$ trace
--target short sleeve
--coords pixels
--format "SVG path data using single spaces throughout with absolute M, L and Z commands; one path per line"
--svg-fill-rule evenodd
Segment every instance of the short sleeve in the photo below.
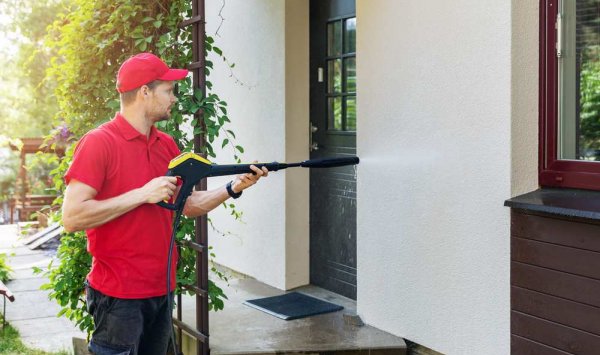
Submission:
M 78 143 L 75 149 L 72 162 L 64 177 L 67 185 L 73 178 L 93 188 L 97 191 L 100 191 L 107 175 L 108 165 L 109 160 L 107 142 L 98 135 L 97 132 L 92 131 L 84 136 Z

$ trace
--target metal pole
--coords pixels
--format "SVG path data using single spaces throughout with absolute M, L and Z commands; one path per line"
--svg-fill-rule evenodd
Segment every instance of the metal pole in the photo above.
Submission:
M 193 58 L 196 65 L 193 78 L 194 88 L 202 90 L 202 97 L 206 97 L 205 52 L 205 0 L 193 0 L 192 9 L 192 17 L 199 17 L 200 21 L 194 24 L 193 29 Z M 197 283 L 202 290 L 208 291 L 208 232 L 207 215 L 196 218 L 195 231 L 195 238 L 196 242 L 204 247 L 203 251 L 196 257 Z M 206 292 L 205 296 L 196 294 L 196 327 L 203 334 L 207 336 L 207 340 L 204 342 L 197 341 L 197 346 L 196 350 L 198 355 L 208 355 L 210 351 L 208 338 L 209 334 L 208 319 L 208 297 Z M 205 133 L 206 129 L 204 122 L 204 114 L 203 110 L 199 110 L 196 114 L 198 125 L 201 129 L 201 134 L 194 134 L 194 151 L 199 154 L 202 148 L 206 143 Z M 207 182 L 204 178 L 196 187 L 196 190 L 206 191 L 207 187 Z

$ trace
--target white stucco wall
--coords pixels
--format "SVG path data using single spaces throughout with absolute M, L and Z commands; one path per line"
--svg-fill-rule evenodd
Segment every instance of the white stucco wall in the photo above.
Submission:
M 220 47 L 229 61 L 236 64 L 232 72 L 219 58 L 211 58 L 216 66 L 209 79 L 214 85 L 214 90 L 228 102 L 228 112 L 238 143 L 244 147 L 243 160 L 249 162 L 254 160 L 288 162 L 305 160 L 308 155 L 308 2 L 303 0 L 228 0 L 222 10 L 223 1 L 207 2 L 207 33 L 214 36 L 216 45 Z M 308 234 L 308 171 L 301 169 L 273 172 L 269 177 L 244 193 L 241 199 L 233 201 L 243 213 L 243 223 L 234 222 L 227 209 L 219 208 L 209 215 L 217 229 L 234 234 L 224 237 L 211 230 L 209 236 L 219 263 L 281 289 L 287 289 L 307 284 L 309 275 L 308 254 L 309 243 Z M 233 162 L 232 151 L 227 149 L 217 153 L 219 163 Z M 209 178 L 209 188 L 219 187 L 231 178 Z M 213 35 L 220 24 L 219 36 Z M 218 21 L 220 11 L 224 21 Z
M 223 23 L 215 40 L 229 61 L 236 64 L 233 70 L 234 77 L 230 77 L 230 71 L 220 59 L 213 59 L 215 70 L 209 79 L 220 96 L 228 102 L 228 111 L 238 143 L 246 149 L 242 160 L 249 162 L 254 160 L 265 161 L 285 161 L 285 63 L 284 2 L 276 0 L 228 0 L 222 11 Z M 267 180 L 244 192 L 242 198 L 234 201 L 238 209 L 243 211 L 243 223 L 235 222 L 228 212 L 221 207 L 210 214 L 211 220 L 220 230 L 234 234 L 224 237 L 214 232 L 209 233 L 210 244 L 214 247 L 218 262 L 279 288 L 284 288 L 285 282 L 285 174 L 273 173 Z M 210 1 L 206 3 L 207 19 L 207 34 L 213 35 L 219 25 L 218 14 L 222 6 L 222 1 Z M 232 150 L 227 150 L 217 154 L 219 163 L 233 163 Z M 232 178 L 211 178 L 209 182 L 209 188 L 218 187 Z M 236 77 L 244 84 L 236 83 Z
M 515 196 L 535 190 L 538 186 L 538 160 L 539 118 L 538 114 L 539 88 L 539 1 L 532 1 L 512 0 L 512 135 L 512 188 L 511 196 Z
M 511 1 L 458 0 L 454 1 L 419 1 L 357 0 L 358 151 L 361 161 L 358 172 L 358 312 L 367 323 L 401 336 L 446 354 L 509 354 L 509 210 L 502 205 L 511 193 Z
M 309 2 L 305 0 L 286 0 L 285 16 L 286 22 L 285 54 L 286 58 L 286 117 L 285 121 L 286 129 L 286 161 L 291 163 L 309 159 L 309 139 L 308 135 L 309 107 Z M 286 204 L 286 250 L 285 261 L 286 265 L 285 288 L 290 289 L 309 283 L 309 189 L 309 169 L 294 169 L 285 172 L 286 180 Z

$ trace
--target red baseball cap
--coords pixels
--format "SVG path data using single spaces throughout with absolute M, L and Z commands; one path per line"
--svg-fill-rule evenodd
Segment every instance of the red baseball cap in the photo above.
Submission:
M 171 69 L 159 58 L 153 54 L 149 53 L 141 53 L 128 58 L 121 66 L 117 75 L 117 91 L 123 93 L 138 88 L 155 80 L 173 81 L 182 79 L 186 77 L 188 73 L 188 69 Z

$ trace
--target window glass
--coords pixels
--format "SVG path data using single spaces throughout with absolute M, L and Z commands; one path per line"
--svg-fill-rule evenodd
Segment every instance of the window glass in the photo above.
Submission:
M 327 37 L 328 47 L 328 56 L 336 56 L 341 54 L 342 44 L 342 36 L 341 21 L 336 21 L 328 24 L 328 33 Z
M 326 64 L 327 91 L 325 95 L 327 99 L 328 130 L 335 131 L 356 131 L 356 57 L 356 17 L 335 20 L 327 24 L 327 53 Z
M 345 20 L 344 35 L 344 53 L 351 53 L 356 52 L 356 18 L 350 18 Z
M 350 96 L 346 98 L 346 130 L 349 131 L 356 131 L 356 97 L 354 96 Z
M 346 88 L 346 92 L 352 93 L 356 92 L 356 59 L 354 58 L 349 58 L 345 60 L 345 68 Z
M 329 122 L 330 126 L 329 126 L 331 130 L 342 130 L 342 97 L 332 97 L 328 99 Z
M 558 95 L 558 129 L 557 150 L 559 159 L 572 160 L 600 161 L 600 0 L 561 0 L 557 23 L 557 34 L 558 78 L 559 82 Z
M 338 93 L 342 91 L 342 84 L 341 65 L 341 61 L 342 60 L 338 59 L 328 61 L 328 93 Z

